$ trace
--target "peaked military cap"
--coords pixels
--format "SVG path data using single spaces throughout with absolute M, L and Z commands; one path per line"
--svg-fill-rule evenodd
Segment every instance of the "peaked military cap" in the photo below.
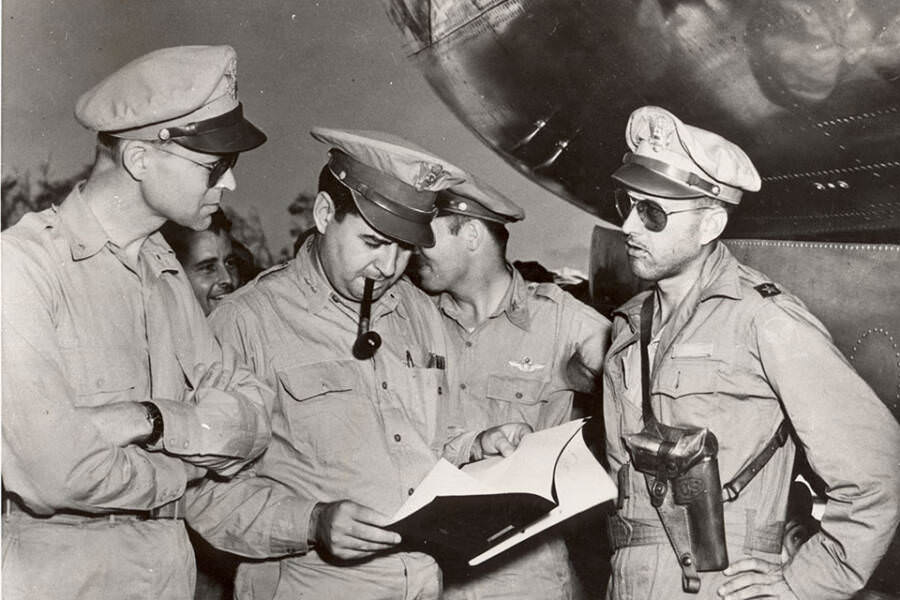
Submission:
M 436 203 L 439 214 L 452 213 L 464 215 L 505 224 L 522 220 L 525 216 L 524 210 L 498 191 L 484 183 L 477 181 L 469 174 L 467 181 L 438 192 Z
M 379 132 L 345 130 L 316 127 L 310 131 L 314 138 L 331 146 L 328 168 L 337 179 L 350 190 L 355 203 L 362 217 L 372 228 L 386 236 L 417 246 L 433 247 L 434 240 L 431 222 L 436 213 L 435 193 L 452 185 L 464 182 L 467 176 L 461 169 L 407 141 L 394 135 Z
M 234 49 L 226 45 L 216 46 L 183 46 L 160 49 L 140 57 L 117 70 L 80 97 L 76 105 L 75 116 L 82 125 L 94 131 L 107 133 L 123 139 L 172 141 L 192 150 L 205 153 L 224 154 L 249 150 L 266 142 L 266 136 L 244 117 L 242 104 L 237 99 L 237 59 Z
M 626 130 L 626 141 L 631 151 L 625 155 L 622 166 L 612 175 L 613 179 L 634 190 L 656 196 L 674 199 L 685 199 L 705 196 L 718 199 L 731 204 L 738 204 L 744 191 L 759 191 L 761 184 L 760 176 L 746 153 L 733 143 L 714 133 L 685 124 L 669 111 L 656 106 L 645 106 L 634 111 L 629 118 Z

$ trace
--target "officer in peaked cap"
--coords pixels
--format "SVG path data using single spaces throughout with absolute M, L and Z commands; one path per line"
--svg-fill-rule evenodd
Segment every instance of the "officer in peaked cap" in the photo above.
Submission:
M 718 239 L 744 193 L 760 190 L 760 178 L 748 156 L 735 144 L 711 132 L 687 124 L 660 107 L 642 107 L 632 114 L 625 133 L 630 151 L 612 178 L 621 186 L 616 198 L 632 273 L 654 285 L 614 311 L 612 346 L 604 366 L 604 397 L 607 452 L 610 467 L 620 483 L 619 512 L 609 520 L 614 551 L 609 596 L 614 600 L 637 597 L 655 600 L 678 598 L 848 598 L 863 586 L 885 552 L 898 522 L 900 426 L 833 344 L 826 329 L 797 298 L 759 272 L 740 263 Z M 704 428 L 718 438 L 718 477 L 725 489 L 705 483 L 714 510 L 694 520 L 680 518 L 669 508 L 673 486 L 654 485 L 658 472 L 637 471 L 627 440 L 656 435 L 657 422 L 672 427 L 665 442 Z M 802 444 L 810 464 L 830 489 L 821 529 L 786 563 L 781 562 L 782 536 L 797 439 Z M 660 490 L 651 502 L 648 490 Z
M 4 539 L 12 542 L 2 564 L 4 597 L 113 599 L 149 597 L 176 600 L 192 597 L 196 578 L 193 554 L 185 528 L 183 495 L 188 484 L 209 472 L 229 476 L 263 452 L 271 435 L 266 410 L 272 395 L 228 350 L 223 351 L 212 334 L 182 268 L 157 229 L 167 220 L 199 230 L 207 227 L 225 189 L 234 189 L 232 169 L 237 153 L 259 146 L 266 137 L 243 117 L 237 94 L 235 52 L 228 46 L 191 46 L 157 50 L 124 66 L 81 97 L 75 112 L 80 123 L 98 133 L 95 163 L 87 180 L 76 185 L 61 205 L 27 216 L 2 234 L 3 272 L 3 439 Z
M 534 430 L 556 426 L 572 419 L 573 392 L 596 392 L 609 337 L 609 321 L 552 283 L 531 283 L 506 259 L 507 225 L 525 218 L 522 208 L 486 184 L 468 176 L 465 181 L 437 193 L 438 215 L 433 224 L 435 246 L 417 249 L 410 269 L 413 280 L 430 294 L 438 294 L 437 301 L 459 379 L 458 411 L 463 429 L 479 430 L 512 422 L 525 422 Z M 551 534 L 525 551 L 495 558 L 481 569 L 445 571 L 445 600 L 488 598 L 567 600 L 573 596 L 575 582 L 564 539 Z M 504 390 L 498 393 L 497 381 L 503 381 Z
M 238 554 L 270 559 L 241 564 L 236 578 L 237 597 L 242 598 L 266 586 L 275 586 L 284 598 L 439 598 L 441 575 L 434 558 L 422 553 L 392 551 L 401 538 L 385 526 L 441 455 L 457 464 L 488 454 L 509 452 L 527 428 L 522 423 L 466 432 L 450 417 L 453 394 L 445 370 L 449 355 L 440 315 L 431 299 L 402 276 L 414 247 L 434 245 L 435 194 L 449 186 L 464 183 L 467 175 L 454 165 L 399 138 L 381 133 L 315 128 L 311 134 L 330 148 L 328 163 L 321 169 L 313 213 L 315 228 L 289 263 L 268 271 L 227 298 L 211 313 L 212 326 L 223 343 L 235 348 L 277 394 L 273 418 L 273 442 L 250 476 L 225 484 L 211 481 L 198 488 L 190 507 L 191 525 L 218 547 Z M 364 354 L 357 352 L 357 341 L 378 334 L 382 343 Z

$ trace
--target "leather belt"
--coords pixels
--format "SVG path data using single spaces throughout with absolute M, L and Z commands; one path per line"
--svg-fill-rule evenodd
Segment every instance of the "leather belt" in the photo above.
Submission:
M 37 520 L 67 524 L 75 524 L 100 521 L 106 521 L 113 523 L 120 521 L 133 521 L 162 520 L 166 519 L 179 520 L 184 518 L 184 499 L 180 498 L 159 507 L 146 511 L 118 511 L 99 514 L 76 511 L 58 511 L 50 515 L 41 515 L 30 511 L 23 507 L 11 497 L 5 497 L 2 503 L 2 512 L 5 519 L 12 515 L 21 515 Z
M 618 515 L 613 515 L 608 518 L 608 532 L 611 545 L 614 551 L 626 547 L 653 545 L 669 545 L 669 540 L 662 526 L 657 521 L 651 524 L 646 522 L 627 519 Z M 752 528 L 748 526 L 746 532 L 738 537 L 741 547 L 746 551 L 751 550 L 775 554 L 781 553 L 784 528 L 784 523 L 779 521 L 759 528 Z M 726 538 L 731 540 L 734 536 L 726 534 Z

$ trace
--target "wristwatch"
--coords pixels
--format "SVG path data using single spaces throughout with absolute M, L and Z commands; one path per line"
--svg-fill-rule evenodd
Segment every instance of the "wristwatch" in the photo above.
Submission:
M 162 437 L 164 427 L 162 414 L 157 406 L 151 402 L 143 402 L 139 403 L 145 408 L 146 413 L 146 417 L 152 428 L 151 432 L 141 445 L 147 446 L 151 446 L 157 443 Z

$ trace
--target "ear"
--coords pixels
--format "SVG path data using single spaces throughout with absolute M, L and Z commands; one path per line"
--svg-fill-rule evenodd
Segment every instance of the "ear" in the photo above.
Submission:
M 471 251 L 475 251 L 482 246 L 485 240 L 487 233 L 481 221 L 477 219 L 468 219 L 463 225 L 459 235 L 463 240 L 467 249 Z
M 719 238 L 722 234 L 728 222 L 728 216 L 726 211 L 721 207 L 717 206 L 705 212 L 700 224 L 701 244 L 706 245 Z
M 150 168 L 150 163 L 152 159 L 149 146 L 141 141 L 129 141 L 124 144 L 120 150 L 122 165 L 131 177 L 137 181 L 142 181 L 146 176 Z
M 317 231 L 321 234 L 325 233 L 328 224 L 334 219 L 335 213 L 335 209 L 333 200 L 327 192 L 321 191 L 316 195 L 313 208 L 313 217 Z

